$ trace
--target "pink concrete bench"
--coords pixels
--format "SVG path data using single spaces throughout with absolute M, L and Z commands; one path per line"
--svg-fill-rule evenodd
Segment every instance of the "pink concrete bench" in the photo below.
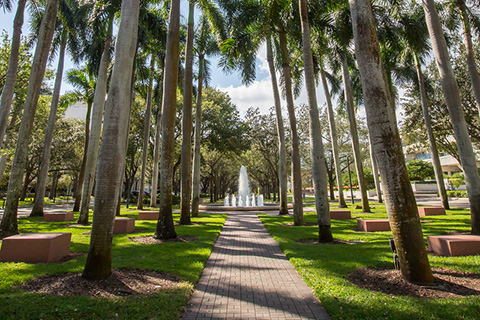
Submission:
M 113 233 L 116 234 L 125 234 L 132 233 L 135 229 L 135 219 L 131 218 L 115 218 L 114 225 Z
M 138 220 L 158 220 L 159 216 L 159 211 L 140 211 L 139 213 Z
M 357 219 L 357 227 L 359 231 L 369 232 L 380 231 L 389 231 L 391 230 L 388 219 Z
M 331 219 L 340 220 L 352 219 L 351 214 L 352 213 L 348 210 L 331 210 L 330 213 L 330 217 Z
M 44 219 L 42 220 L 49 222 L 57 222 L 72 221 L 74 220 L 74 216 L 73 212 L 53 212 L 51 213 L 45 213 L 44 215 Z
M 446 212 L 444 208 L 442 207 L 418 207 L 419 216 L 423 217 L 423 216 L 442 215 L 446 215 Z
M 70 249 L 71 233 L 27 233 L 8 237 L 3 239 L 2 246 L 0 252 L 0 261 L 5 262 L 16 262 L 39 263 L 43 263 L 55 261 L 69 255 Z
M 429 249 L 439 255 L 444 256 L 457 256 L 476 255 L 480 255 L 480 236 L 472 235 L 443 235 L 441 236 L 427 236 L 427 240 Z

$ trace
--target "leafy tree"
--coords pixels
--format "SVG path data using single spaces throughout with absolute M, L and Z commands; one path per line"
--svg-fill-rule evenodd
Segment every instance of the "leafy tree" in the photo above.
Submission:
M 432 164 L 424 161 L 422 160 L 415 159 L 410 161 L 406 164 L 407 169 L 409 178 L 412 181 L 422 181 L 426 179 L 430 179 L 434 176 L 434 172 Z

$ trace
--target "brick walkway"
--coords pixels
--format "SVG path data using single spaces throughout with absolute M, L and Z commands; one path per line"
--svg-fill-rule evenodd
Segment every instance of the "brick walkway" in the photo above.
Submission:
M 230 214 L 218 239 L 184 315 L 182 320 L 199 319 L 330 319 L 329 315 L 323 308 L 316 297 L 283 253 L 278 245 L 267 231 L 255 213 L 249 212 L 236 212 Z

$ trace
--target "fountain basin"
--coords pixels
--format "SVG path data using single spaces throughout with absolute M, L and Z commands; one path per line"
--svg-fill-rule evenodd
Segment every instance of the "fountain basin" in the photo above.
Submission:
M 199 208 L 200 210 L 215 211 L 272 211 L 279 210 L 279 206 L 275 205 L 253 206 L 236 206 L 204 205 L 200 205 Z M 293 204 L 288 204 L 289 209 L 293 208 Z

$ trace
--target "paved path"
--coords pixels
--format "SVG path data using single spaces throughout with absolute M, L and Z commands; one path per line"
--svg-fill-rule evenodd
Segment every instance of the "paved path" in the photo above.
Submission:
M 329 315 L 323 308 L 316 297 L 283 253 L 278 245 L 267 231 L 255 213 L 251 212 L 235 212 L 230 214 L 216 243 L 185 313 L 182 320 L 199 319 L 330 319 Z

